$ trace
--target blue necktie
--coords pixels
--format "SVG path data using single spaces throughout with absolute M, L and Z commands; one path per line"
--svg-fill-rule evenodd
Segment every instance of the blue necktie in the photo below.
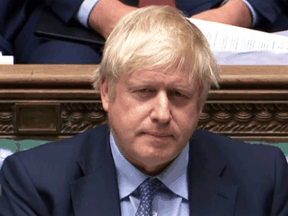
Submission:
M 155 178 L 154 179 L 148 178 L 140 185 L 140 204 L 138 208 L 135 216 L 152 216 L 152 209 L 153 205 L 152 202 L 157 191 L 162 183 L 161 182 L 159 179 Z

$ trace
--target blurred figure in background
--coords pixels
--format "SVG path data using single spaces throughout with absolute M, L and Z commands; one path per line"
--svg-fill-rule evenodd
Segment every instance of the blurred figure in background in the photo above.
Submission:
M 201 0 L 194 1 L 188 0 L 169 1 L 158 0 L 125 0 L 121 1 L 117 0 L 48 0 L 1 0 L 0 5 L 0 51 L 7 55 L 14 55 L 15 59 L 15 63 L 58 63 L 91 64 L 100 62 L 102 55 L 100 48 L 95 48 L 78 43 L 53 40 L 44 40 L 34 36 L 34 31 L 38 20 L 44 10 L 52 11 L 63 23 L 71 23 L 72 20 L 76 20 L 87 28 L 90 28 L 107 38 L 119 19 L 126 14 L 140 7 L 152 4 L 166 4 L 179 9 L 188 17 L 193 17 L 199 19 L 207 20 L 239 26 L 270 31 L 286 30 L 288 25 L 288 17 L 282 13 L 286 5 L 285 0 Z

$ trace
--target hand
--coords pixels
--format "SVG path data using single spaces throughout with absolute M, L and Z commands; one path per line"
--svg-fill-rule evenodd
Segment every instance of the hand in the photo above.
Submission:
M 215 9 L 211 9 L 197 14 L 190 17 L 192 18 L 210 21 L 242 27 L 251 28 L 253 23 L 253 18 L 249 8 L 248 7 L 243 1 L 239 0 L 231 0 L 227 2 L 227 3 L 220 7 Z
M 124 4 L 118 0 L 100 0 L 94 8 L 91 13 L 89 20 L 89 24 L 91 28 L 95 31 L 99 33 L 106 39 L 108 38 L 118 20 L 120 19 L 126 14 L 138 8 L 130 6 Z

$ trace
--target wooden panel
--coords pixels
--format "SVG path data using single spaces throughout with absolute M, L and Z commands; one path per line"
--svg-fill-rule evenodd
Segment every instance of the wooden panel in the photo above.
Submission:
M 29 102 L 31 103 L 15 103 L 16 108 L 15 119 L 15 126 L 16 134 L 28 134 L 32 135 L 39 134 L 59 134 L 60 130 L 59 131 L 60 125 L 59 123 L 60 121 L 59 103 Z
M 98 126 L 107 122 L 107 115 L 102 106 L 99 92 L 94 91 L 90 82 L 93 72 L 98 66 L 94 65 L 0 65 L 0 138 L 24 139 L 29 138 L 55 140 L 66 138 Z M 220 84 L 221 88 L 211 90 L 198 125 L 199 128 L 245 140 L 258 140 L 270 142 L 288 142 L 288 66 L 222 66 L 222 71 Z
M 262 66 L 246 66 L 240 65 L 242 66 L 221 66 L 222 71 L 220 84 L 224 87 L 228 86 L 233 87 L 249 86 L 258 87 L 260 86 L 265 88 L 274 87 L 279 87 L 279 85 L 283 86 L 288 84 L 288 66 L 270 66 L 266 65 Z M 284 87 L 287 88 L 287 86 Z
M 0 84 L 4 85 L 8 83 L 14 85 L 15 84 L 20 85 L 39 86 L 39 85 L 46 86 L 63 86 L 67 88 L 70 87 L 81 86 L 85 85 L 90 87 L 90 80 L 94 70 L 99 66 L 97 65 L 0 65 Z
M 81 85 L 91 88 L 90 80 L 95 69 L 97 69 L 98 65 L 0 65 L 0 84 L 23 84 L 31 86 L 39 86 L 39 84 L 46 86 L 60 86 L 73 87 Z M 250 85 L 259 85 L 266 88 L 269 87 L 283 85 L 288 83 L 288 66 L 242 66 L 236 66 L 221 66 L 222 71 L 221 75 L 220 86 L 230 87 Z

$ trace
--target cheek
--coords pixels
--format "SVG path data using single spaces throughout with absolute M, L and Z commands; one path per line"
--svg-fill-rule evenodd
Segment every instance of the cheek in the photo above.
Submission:
M 199 114 L 200 114 L 199 110 L 195 104 L 194 106 L 190 106 L 189 108 L 179 111 L 175 117 L 176 124 L 177 124 L 181 133 L 189 134 L 190 133 L 194 131 L 197 126 L 199 118 Z
M 117 129 L 122 130 L 126 130 L 127 132 L 132 131 L 134 131 L 140 128 L 149 115 L 149 111 L 150 109 L 148 104 L 140 104 L 130 99 L 131 100 L 127 99 L 125 100 L 121 100 L 117 101 L 117 105 L 111 106 L 109 118 L 110 122 L 113 122 L 116 127 L 117 124 Z
M 121 109 L 123 113 L 123 116 L 127 116 L 128 119 L 129 117 L 129 121 L 137 121 L 142 118 L 143 118 L 148 115 L 151 108 L 150 104 L 147 102 L 144 103 L 142 102 L 137 101 L 132 98 L 127 97 L 127 99 L 123 100 L 121 103 Z
M 181 115 L 183 120 L 187 120 L 187 121 L 191 120 L 190 121 L 195 119 L 196 121 L 199 117 L 199 114 L 200 112 L 196 103 L 192 103 L 191 105 L 186 107 L 181 110 L 179 110 L 179 115 Z

